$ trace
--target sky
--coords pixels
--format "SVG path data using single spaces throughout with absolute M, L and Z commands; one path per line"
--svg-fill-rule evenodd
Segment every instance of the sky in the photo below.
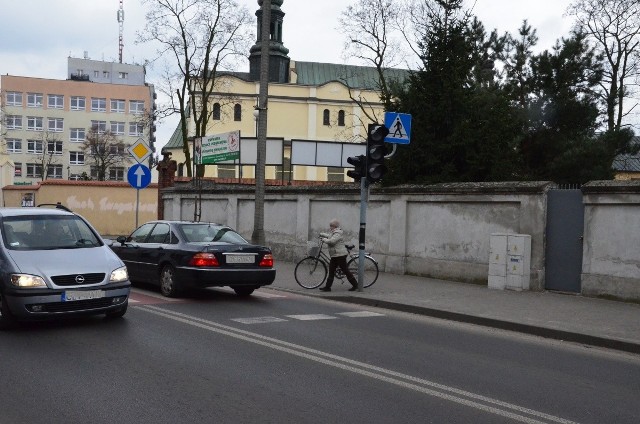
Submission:
M 117 15 L 121 0 L 0 0 L 0 74 L 65 80 L 67 71 L 67 57 L 83 58 L 85 51 L 90 59 L 118 62 L 119 53 L 119 26 Z M 282 7 L 284 14 L 283 44 L 289 49 L 289 56 L 292 60 L 334 63 L 345 63 L 342 57 L 343 37 L 338 28 L 341 13 L 356 0 L 284 0 Z M 552 48 L 557 40 L 568 35 L 572 24 L 571 18 L 564 15 L 571 0 L 466 0 L 469 6 L 475 4 L 473 11 L 489 32 L 496 28 L 500 34 L 507 32 L 515 34 L 525 18 L 537 32 L 539 51 Z M 144 7 L 140 0 L 122 0 L 124 9 L 123 36 L 123 62 L 141 64 L 154 56 L 155 52 L 149 45 L 136 44 L 136 33 L 144 27 Z M 167 118 L 157 124 L 158 152 L 171 135 L 177 123 L 177 118 Z M 247 6 L 252 13 L 258 8 L 257 0 L 236 0 L 241 4 Z M 147 68 L 147 82 L 154 84 L 156 71 L 152 65 Z

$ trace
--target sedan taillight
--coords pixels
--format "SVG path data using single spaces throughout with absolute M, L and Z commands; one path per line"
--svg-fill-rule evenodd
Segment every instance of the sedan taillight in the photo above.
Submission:
M 271 254 L 265 254 L 261 260 L 259 264 L 259 266 L 264 267 L 273 267 L 273 262 L 274 264 L 273 257 Z
M 189 266 L 202 267 L 215 267 L 220 265 L 217 259 L 214 254 L 210 253 L 198 253 L 193 256 L 189 262 Z

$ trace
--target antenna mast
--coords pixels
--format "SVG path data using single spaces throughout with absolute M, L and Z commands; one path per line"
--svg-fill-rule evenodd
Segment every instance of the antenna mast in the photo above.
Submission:
M 123 57 L 123 49 L 124 45 L 123 40 L 123 29 L 124 17 L 123 0 L 119 0 L 119 9 L 117 13 L 117 18 L 119 25 L 119 61 L 121 64 L 123 60 L 122 55 Z

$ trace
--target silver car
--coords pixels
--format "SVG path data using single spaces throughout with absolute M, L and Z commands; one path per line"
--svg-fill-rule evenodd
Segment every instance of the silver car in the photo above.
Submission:
M 125 265 L 105 243 L 93 227 L 81 217 L 58 204 L 55 208 L 44 207 L 28 208 L 0 208 L 0 231 L 2 238 L 0 245 L 0 329 L 12 327 L 19 320 L 41 319 L 84 314 L 105 314 L 110 317 L 121 317 L 126 313 L 130 288 L 130 283 Z

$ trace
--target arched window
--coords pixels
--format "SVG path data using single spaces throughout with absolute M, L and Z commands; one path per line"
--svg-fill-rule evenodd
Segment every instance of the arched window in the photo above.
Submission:
M 345 126 L 345 114 L 344 110 L 340 110 L 338 113 L 338 126 Z
M 221 113 L 220 110 L 220 105 L 219 103 L 215 103 L 213 106 L 212 117 L 213 120 L 220 120 Z
M 234 109 L 234 121 L 241 121 L 242 115 L 241 105 L 239 104 L 235 104 Z
M 330 125 L 330 113 L 328 109 L 324 109 L 323 114 L 323 125 L 327 125 L 326 126 Z

